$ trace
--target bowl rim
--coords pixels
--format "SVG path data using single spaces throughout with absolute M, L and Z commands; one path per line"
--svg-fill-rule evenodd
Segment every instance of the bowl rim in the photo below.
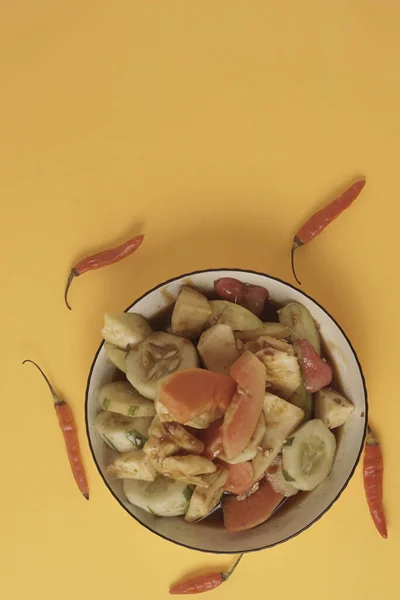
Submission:
M 359 463 L 364 446 L 368 423 L 368 393 L 364 373 L 358 356 L 349 338 L 343 329 L 333 316 L 317 301 L 313 297 L 294 285 L 280 278 L 261 272 L 249 269 L 235 268 L 228 268 L 211 268 L 189 272 L 173 277 L 158 284 L 133 301 L 123 312 L 127 312 L 143 299 L 160 288 L 181 279 L 186 279 L 192 276 L 211 272 L 220 273 L 228 272 L 249 273 L 266 277 L 283 284 L 300 293 L 313 302 L 329 317 L 338 328 L 348 343 L 359 370 L 362 382 L 365 400 L 365 419 L 364 430 L 359 451 L 349 475 L 340 490 L 330 504 L 309 523 L 295 533 L 277 542 L 256 548 L 244 550 L 225 551 L 204 549 L 177 541 L 172 538 L 162 534 L 144 523 L 129 511 L 114 492 L 105 478 L 98 462 L 92 445 L 89 430 L 88 406 L 89 402 L 89 391 L 93 370 L 100 352 L 104 344 L 104 339 L 100 344 L 96 352 L 88 374 L 85 395 L 85 423 L 86 435 L 93 460 L 102 480 L 113 497 L 129 516 L 143 527 L 164 540 L 195 551 L 213 554 L 235 554 L 256 552 L 277 546 L 296 537 L 308 529 L 323 517 L 337 501 L 350 482 Z

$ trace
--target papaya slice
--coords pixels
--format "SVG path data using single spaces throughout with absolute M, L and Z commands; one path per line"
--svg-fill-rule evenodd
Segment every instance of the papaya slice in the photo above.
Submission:
M 236 389 L 235 381 L 227 375 L 198 368 L 192 368 L 175 372 L 160 386 L 158 399 L 177 422 L 184 424 L 190 422 L 201 416 L 206 417 L 206 427 L 224 414 L 231 401 Z
M 239 501 L 235 496 L 229 496 L 224 499 L 222 504 L 224 524 L 226 530 L 230 532 L 236 532 L 250 529 L 255 527 L 266 521 L 270 517 L 284 497 L 282 494 L 276 493 L 267 481 L 264 478 L 260 483 L 258 490 L 247 498 Z
M 228 477 L 223 489 L 233 494 L 241 496 L 249 491 L 254 484 L 253 479 L 253 470 L 251 462 L 244 462 L 235 464 L 223 463 L 228 472 Z
M 253 434 L 262 410 L 265 391 L 266 375 L 266 368 L 255 355 L 247 351 L 232 365 L 230 372 L 231 376 L 237 383 L 237 390 L 225 413 L 224 420 L 221 430 L 224 453 L 228 460 L 235 458 L 246 448 Z

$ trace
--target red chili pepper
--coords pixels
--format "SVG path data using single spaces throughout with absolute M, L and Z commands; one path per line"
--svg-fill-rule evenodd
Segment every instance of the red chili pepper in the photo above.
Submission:
M 308 219 L 295 235 L 291 251 L 291 257 L 292 271 L 297 283 L 301 284 L 296 274 L 294 264 L 294 253 L 296 249 L 310 242 L 317 236 L 333 221 L 346 209 L 347 209 L 360 194 L 366 183 L 366 179 L 360 179 L 353 184 L 338 197 L 331 202 Z
M 364 485 L 367 500 L 371 516 L 378 531 L 383 538 L 387 539 L 387 529 L 385 516 L 383 508 L 383 462 L 381 448 L 378 440 L 374 437 L 370 428 L 368 427 L 363 467 Z
M 87 500 L 89 499 L 89 490 L 80 453 L 79 444 L 76 426 L 71 410 L 65 402 L 59 397 L 45 374 L 39 366 L 33 360 L 24 360 L 23 364 L 28 362 L 33 364 L 40 372 L 46 381 L 51 393 L 53 397 L 55 409 L 58 417 L 60 427 L 63 433 L 65 443 L 69 460 L 73 475 L 80 491 Z
M 194 594 L 209 591 L 217 587 L 228 579 L 234 571 L 244 555 L 242 553 L 228 572 L 214 572 L 198 576 L 184 581 L 173 586 L 170 590 L 170 594 Z
M 116 248 L 105 250 L 83 259 L 73 267 L 69 275 L 64 294 L 65 303 L 71 311 L 71 308 L 67 299 L 68 291 L 72 282 L 73 278 L 78 276 L 86 272 L 98 269 L 118 262 L 135 252 L 143 241 L 145 235 L 137 235 Z

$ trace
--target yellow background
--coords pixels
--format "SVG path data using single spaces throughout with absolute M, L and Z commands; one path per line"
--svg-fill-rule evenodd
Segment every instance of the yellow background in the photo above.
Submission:
M 364 499 L 360 467 L 340 500 L 321 521 L 290 543 L 246 557 L 233 579 L 212 596 L 232 600 L 260 596 L 314 600 L 400 598 L 398 581 L 400 492 L 398 469 L 399 391 L 399 289 L 400 6 L 395 0 L 295 0 L 281 1 L 253 0 L 123 0 L 119 1 L 3 0 L 0 7 L 0 51 L 1 345 L 1 426 L 0 595 L 7 599 L 68 600 L 127 598 L 167 598 L 168 586 L 184 574 L 210 566 L 226 569 L 232 559 L 202 554 L 171 545 L 141 528 L 120 508 L 104 486 L 91 459 L 85 437 L 83 404 L 87 373 L 99 341 L 104 310 L 121 310 L 156 283 L 189 270 L 225 266 L 257 269 L 290 280 L 289 247 L 293 233 L 302 221 L 357 175 L 366 174 L 369 185 L 350 211 L 311 245 L 298 252 L 297 266 L 305 290 L 319 300 L 343 325 L 359 353 L 368 382 L 371 420 L 382 440 L 385 458 L 385 503 L 389 526 L 389 540 L 383 541 L 373 528 Z M 89 504 L 80 496 L 72 480 L 48 391 L 32 367 L 20 365 L 27 356 L 38 361 L 74 409 L 92 495 Z M 117 243 L 140 229 L 146 233 L 146 241 L 137 254 L 120 264 L 74 280 L 70 296 L 72 313 L 63 305 L 63 288 L 71 265 L 85 254 Z

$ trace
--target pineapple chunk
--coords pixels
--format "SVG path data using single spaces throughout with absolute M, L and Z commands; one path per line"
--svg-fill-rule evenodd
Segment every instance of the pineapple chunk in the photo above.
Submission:
M 285 399 L 289 399 L 301 384 L 301 376 L 299 364 L 291 346 L 280 340 L 276 340 L 271 338 L 264 337 L 259 339 L 264 346 L 262 350 L 256 352 L 256 355 L 266 367 L 266 382 L 271 391 L 276 393 Z
M 210 304 L 206 297 L 195 289 L 189 286 L 182 286 L 175 304 L 171 319 L 171 329 L 172 333 L 183 337 L 190 338 L 195 337 L 201 333 L 206 322 L 211 317 L 212 311 Z
M 252 462 L 255 482 L 262 477 L 273 461 L 281 449 L 286 439 L 300 424 L 304 418 L 304 411 L 300 408 L 289 403 L 274 394 L 265 393 L 263 410 L 266 424 L 266 431 L 260 445 L 263 450 L 259 450 Z
M 156 479 L 157 473 L 150 460 L 143 450 L 134 450 L 116 457 L 113 463 L 106 468 L 107 473 L 115 476 L 120 479 L 134 479 L 144 481 L 153 481 Z
M 236 346 L 236 342 L 231 327 L 225 324 L 216 324 L 209 329 L 203 332 L 198 343 L 197 348 L 203 363 L 206 369 L 228 375 L 230 368 L 235 361 L 239 358 L 240 354 Z
M 315 397 L 315 405 L 314 410 L 315 418 L 321 419 L 330 430 L 341 426 L 346 422 L 354 410 L 354 405 L 350 402 L 342 395 L 332 388 L 328 387 L 325 387 L 318 392 Z

